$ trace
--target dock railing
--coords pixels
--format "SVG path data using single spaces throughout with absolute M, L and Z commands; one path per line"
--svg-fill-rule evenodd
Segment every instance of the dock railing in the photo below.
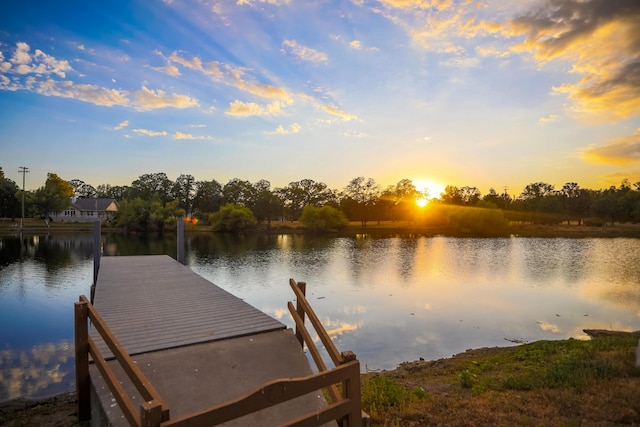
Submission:
M 296 296 L 296 307 L 289 301 L 288 306 L 296 325 L 296 335 L 302 346 L 307 346 L 319 372 L 306 377 L 280 379 L 269 382 L 235 399 L 174 419 L 170 419 L 170 411 L 161 397 L 123 348 L 90 302 L 83 295 L 75 305 L 76 384 L 78 400 L 78 413 L 80 421 L 90 419 L 90 397 L 89 354 L 93 360 L 127 419 L 132 426 L 172 427 L 201 427 L 218 425 L 308 394 L 325 390 L 329 397 L 326 406 L 292 419 L 280 427 L 313 427 L 336 421 L 343 427 L 360 427 L 364 425 L 360 399 L 360 365 L 354 353 L 350 351 L 339 353 L 305 296 L 305 283 L 290 279 L 290 284 Z M 145 401 L 137 412 L 134 404 L 96 346 L 95 342 L 88 333 L 88 319 L 99 333 Z M 328 369 L 305 324 L 305 318 L 308 318 L 335 366 Z
M 136 365 L 110 330 L 102 318 L 84 294 L 74 306 L 75 328 L 76 386 L 78 401 L 78 416 L 81 421 L 90 419 L 91 414 L 89 364 L 89 354 L 101 374 L 121 409 L 128 422 L 133 426 L 156 426 L 169 419 L 169 409 L 159 394 Z M 99 334 L 131 381 L 145 401 L 138 409 L 128 396 L 116 375 L 110 367 L 93 339 L 88 333 L 89 319 L 91 324 Z

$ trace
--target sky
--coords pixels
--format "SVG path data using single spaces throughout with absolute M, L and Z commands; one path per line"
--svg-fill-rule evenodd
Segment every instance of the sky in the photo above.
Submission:
M 185 173 L 201 181 L 214 179 L 223 184 L 234 178 L 251 181 L 269 180 L 274 188 L 307 178 L 341 190 L 355 177 L 373 178 L 383 188 L 406 178 L 437 193 L 443 185 L 475 186 L 485 195 L 490 188 L 518 195 L 528 183 L 545 182 L 560 188 L 569 181 L 593 190 L 640 180 L 640 2 L 636 0 L 530 0 L 511 1 L 401 0 L 304 1 L 288 0 L 113 0 L 100 2 L 81 0 L 3 0 L 0 18 L 0 164 L 6 176 L 22 186 L 21 166 L 27 167 L 26 189 L 43 186 L 48 172 L 93 184 L 128 185 L 142 174 L 164 172 L 172 180 Z

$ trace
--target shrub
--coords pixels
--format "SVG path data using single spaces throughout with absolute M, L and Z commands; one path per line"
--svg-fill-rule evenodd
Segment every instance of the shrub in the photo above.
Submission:
M 342 229 L 348 225 L 348 220 L 343 212 L 330 206 L 324 206 L 320 208 L 312 206 L 306 206 L 303 210 L 299 220 L 303 223 L 306 228 L 317 231 L 329 231 Z
M 257 221 L 251 210 L 246 207 L 230 203 L 220 208 L 218 212 L 209 216 L 209 221 L 212 225 L 213 230 L 218 231 L 245 231 L 254 228 L 257 223 Z

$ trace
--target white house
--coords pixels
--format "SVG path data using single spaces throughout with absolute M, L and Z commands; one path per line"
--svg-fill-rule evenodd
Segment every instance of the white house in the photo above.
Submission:
M 112 219 L 117 211 L 119 206 L 117 200 L 113 199 L 101 198 L 94 199 L 90 198 L 80 198 L 72 197 L 70 201 L 70 206 L 64 211 L 48 214 L 53 221 L 64 222 L 92 222 L 98 220 L 102 222 Z

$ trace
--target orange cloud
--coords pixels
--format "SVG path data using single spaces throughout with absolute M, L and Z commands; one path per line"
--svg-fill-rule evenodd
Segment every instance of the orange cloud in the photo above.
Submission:
M 357 119 L 359 118 L 355 115 L 350 114 L 343 111 L 333 106 L 329 105 L 323 105 L 321 108 L 328 113 L 337 116 L 341 118 L 345 121 L 348 121 Z
M 566 60 L 572 64 L 572 72 L 584 76 L 578 82 L 565 84 L 554 88 L 555 92 L 564 93 L 574 102 L 572 109 L 577 113 L 601 116 L 605 120 L 615 120 L 640 114 L 640 2 L 633 0 L 594 0 L 588 1 L 569 0 L 565 1 L 550 1 L 533 13 L 514 19 L 504 30 L 503 34 L 509 36 L 525 36 L 523 41 L 513 46 L 512 50 L 516 52 L 531 52 L 538 63 L 542 65 L 551 60 Z
M 138 134 L 152 137 L 161 136 L 166 136 L 168 132 L 164 131 L 155 131 L 144 129 L 133 129 L 133 132 Z
M 175 94 L 168 95 L 165 91 L 160 90 L 154 91 L 142 86 L 141 91 L 132 92 L 136 99 L 135 105 L 136 104 L 138 110 L 146 110 L 169 107 L 177 108 L 181 109 L 191 107 L 198 106 L 198 101 L 194 98 L 185 95 Z
M 234 116 L 277 116 L 283 114 L 282 108 L 282 103 L 277 101 L 262 107 L 256 103 L 250 102 L 247 103 L 237 100 L 230 104 L 229 108 L 226 112 L 226 114 Z
M 640 162 L 640 128 L 631 136 L 620 138 L 608 144 L 600 146 L 591 146 L 582 153 L 584 159 L 593 163 L 604 164 L 618 165 L 622 166 Z

